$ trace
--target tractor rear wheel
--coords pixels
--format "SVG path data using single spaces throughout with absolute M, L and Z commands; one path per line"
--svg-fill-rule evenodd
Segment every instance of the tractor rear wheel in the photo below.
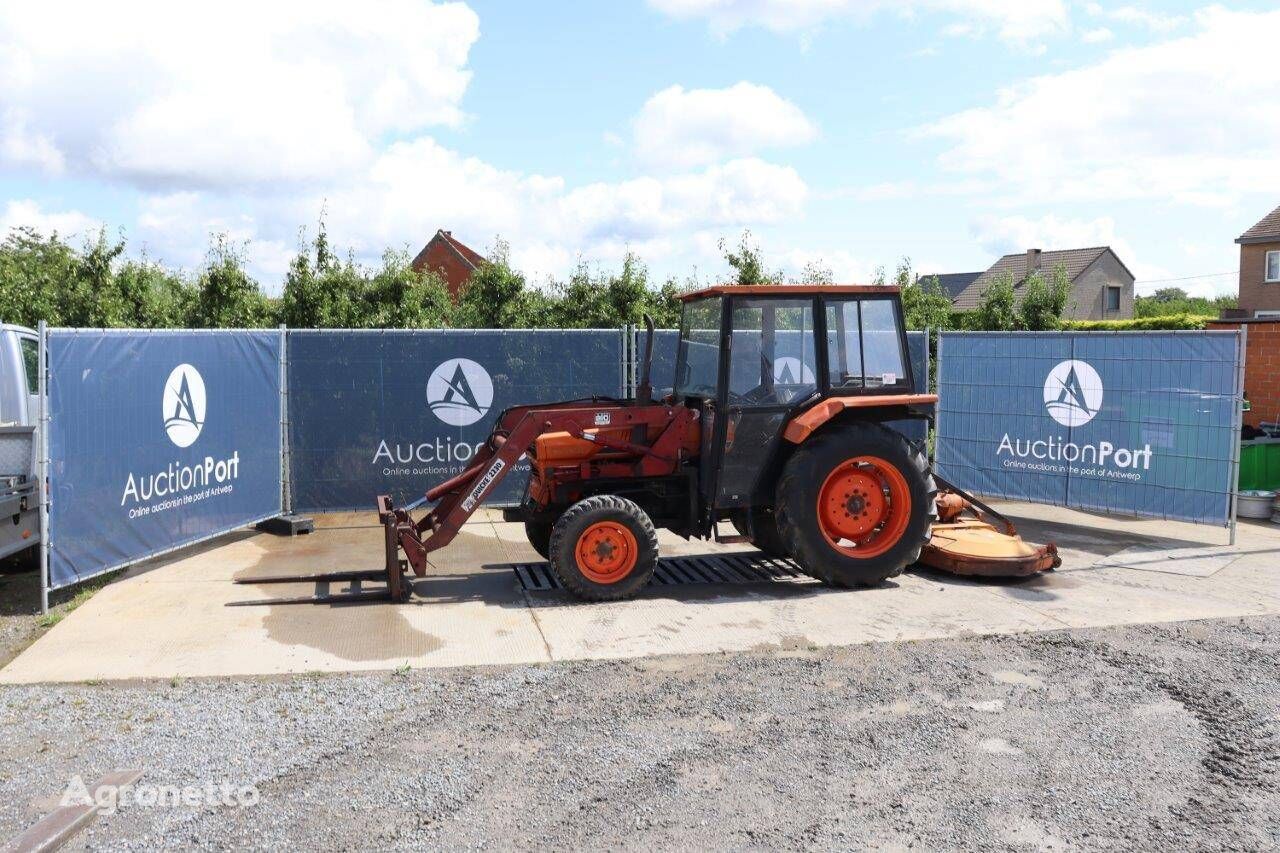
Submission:
M 526 534 L 529 542 L 536 552 L 545 559 L 550 559 L 550 541 L 554 522 L 526 519 L 525 524 Z
M 656 532 L 647 514 L 632 501 L 613 495 L 597 495 L 582 500 L 570 507 L 553 525 L 549 546 L 549 562 L 564 587 L 582 598 L 590 600 L 617 600 L 631 596 L 648 584 L 655 570 L 658 552 Z
M 854 422 L 825 430 L 804 443 L 788 461 L 778 483 L 776 516 L 781 539 L 803 572 L 834 586 L 874 586 L 895 575 L 917 560 L 922 546 L 928 539 L 935 514 L 936 487 L 925 457 L 900 434 L 879 424 Z
M 779 534 L 775 516 L 773 512 L 760 508 L 736 511 L 730 517 L 731 522 L 740 535 L 749 537 L 752 545 L 762 552 L 770 556 L 786 558 L 789 554 Z M 749 526 L 747 513 L 751 514 Z

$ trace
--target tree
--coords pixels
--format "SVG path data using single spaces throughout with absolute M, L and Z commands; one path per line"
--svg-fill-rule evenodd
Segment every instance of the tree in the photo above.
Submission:
M 906 327 L 912 330 L 931 329 L 934 333 L 951 326 L 952 304 L 936 275 L 903 284 L 901 293 Z
M 454 308 L 447 286 L 437 273 L 430 271 L 415 271 L 412 267 L 412 260 L 406 251 L 387 250 L 382 256 L 382 265 L 366 284 L 366 303 L 370 309 L 362 319 L 368 328 L 441 328 L 448 325 Z
M 973 320 L 976 328 L 991 331 L 1007 331 L 1017 329 L 1018 319 L 1015 307 L 1015 297 L 1013 277 L 1010 273 L 1004 272 L 997 276 L 982 295 L 979 306 L 975 310 Z
M 190 326 L 197 296 L 195 288 L 183 277 L 144 257 L 138 260 L 129 260 L 121 265 L 114 277 L 123 308 L 122 324 L 133 328 L 180 328 Z
M 1187 295 L 1181 288 L 1168 288 L 1157 291 L 1155 295 L 1144 297 L 1140 296 L 1135 299 L 1135 316 L 1139 318 L 1167 316 L 1186 314 L 1206 316 L 1217 316 L 1225 309 L 1238 307 L 1238 298 L 1234 295 L 1221 295 L 1210 298 Z
M 242 257 L 223 235 L 218 235 L 197 281 L 197 292 L 191 317 L 192 325 L 203 328 L 252 328 L 274 325 L 276 320 L 271 305 L 255 281 L 245 271 Z
M 473 271 L 469 280 L 460 292 L 455 316 L 459 326 L 467 328 L 525 328 L 532 309 L 540 308 L 540 300 L 527 298 L 525 294 L 525 278 L 509 266 L 509 250 L 506 243 L 499 239 L 489 253 L 489 260 Z
M 562 327 L 609 328 L 627 324 L 642 325 L 644 314 L 649 314 L 656 322 L 678 322 L 678 289 L 672 279 L 655 291 L 649 284 L 647 268 L 635 253 L 628 252 L 624 257 L 621 271 L 615 274 L 595 272 L 583 262 L 579 263 L 566 283 L 552 285 L 550 318 L 553 325 Z
M 1157 302 L 1175 302 L 1188 300 L 1189 295 L 1185 290 L 1179 287 L 1158 288 L 1150 298 Z
M 805 264 L 800 274 L 792 283 L 803 285 L 830 285 L 834 283 L 834 274 L 832 269 L 820 261 L 810 261 Z
M 768 285 L 777 284 L 782 281 L 782 275 L 775 273 L 769 273 L 765 268 L 763 257 L 758 246 L 752 239 L 750 231 L 743 231 L 736 250 L 727 247 L 725 239 L 721 239 L 718 245 L 727 263 L 734 272 L 735 283 L 739 285 Z
M 13 230 L 0 246 L 0 319 L 6 322 L 33 327 L 42 319 L 53 325 L 65 325 L 59 298 L 61 286 L 72 277 L 77 261 L 76 252 L 55 234 L 45 238 L 32 228 L 23 227 Z
M 1059 264 L 1054 267 L 1051 281 L 1047 283 L 1039 270 L 1033 271 L 1027 278 L 1023 288 L 1023 296 L 1017 310 L 1017 326 L 1021 329 L 1035 331 L 1055 329 L 1061 327 L 1061 318 L 1070 296 L 1070 282 L 1064 266 Z

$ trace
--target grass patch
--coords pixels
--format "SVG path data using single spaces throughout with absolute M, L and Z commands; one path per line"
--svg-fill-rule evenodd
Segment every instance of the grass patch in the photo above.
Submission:
M 66 615 L 72 612 L 85 603 L 114 578 L 88 582 L 75 592 L 73 596 L 63 604 L 58 605 L 49 612 L 38 617 L 36 621 L 37 626 L 44 629 L 48 629 L 59 623 Z

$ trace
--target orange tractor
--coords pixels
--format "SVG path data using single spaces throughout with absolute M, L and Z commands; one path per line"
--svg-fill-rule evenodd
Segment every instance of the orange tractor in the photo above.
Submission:
M 468 469 L 428 490 L 423 500 L 435 505 L 419 518 L 380 495 L 377 509 L 385 531 L 386 567 L 378 571 L 249 581 L 381 580 L 386 587 L 349 597 L 403 599 L 411 593 L 406 570 L 425 576 L 430 553 L 444 547 L 523 455 L 532 468 L 523 502 L 505 516 L 524 523 L 530 543 L 548 561 L 564 587 L 589 600 L 628 598 L 650 582 L 658 559 L 657 527 L 681 536 L 750 543 L 770 555 L 791 558 L 804 573 L 834 586 L 875 586 L 917 561 L 960 574 L 1029 575 L 1059 564 L 1053 545 L 1033 547 L 1021 541 L 1007 519 L 951 486 L 941 496 L 924 451 L 887 424 L 931 417 L 938 396 L 915 391 L 898 288 L 881 286 L 725 286 L 684 295 L 673 390 L 655 401 L 650 380 L 654 328 L 649 324 L 642 379 L 633 399 L 596 398 L 513 407 L 502 413 Z M 736 529 L 735 535 L 722 533 L 723 522 Z M 984 516 L 1004 524 L 1002 534 Z
M 908 355 L 899 290 L 882 286 L 724 286 L 684 295 L 673 390 L 655 401 L 649 376 L 654 332 L 650 322 L 642 378 L 634 399 L 598 398 L 516 407 L 504 411 L 470 467 L 425 493 L 435 506 L 418 520 L 383 495 L 377 503 L 386 532 L 386 578 L 392 598 L 405 594 L 404 569 L 423 577 L 429 553 L 445 546 L 519 459 L 526 454 L 532 469 L 523 501 L 505 517 L 524 522 L 530 543 L 548 561 L 565 588 L 586 599 L 609 600 L 630 597 L 650 582 L 658 559 L 657 527 L 681 536 L 748 542 L 771 555 L 788 557 L 810 576 L 836 586 L 873 586 L 919 560 L 937 519 L 938 488 L 924 452 L 887 423 L 931 418 L 937 395 L 917 393 Z M 1011 524 L 975 500 L 951 490 L 944 501 L 953 538 L 925 556 L 932 565 L 967 574 L 1025 575 L 1058 565 L 1053 545 L 1034 548 L 1017 539 Z M 994 516 L 1007 526 L 1004 535 L 979 518 L 960 520 L 965 510 Z M 981 533 L 977 553 L 966 553 L 966 530 Z M 732 524 L 737 534 L 722 535 L 721 522 Z

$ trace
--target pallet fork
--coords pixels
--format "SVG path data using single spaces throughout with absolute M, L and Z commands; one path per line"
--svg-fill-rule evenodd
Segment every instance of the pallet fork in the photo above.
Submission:
M 315 583 L 318 591 L 311 596 L 283 597 L 251 601 L 233 602 L 231 606 L 306 604 L 341 604 L 374 601 L 404 602 L 412 595 L 412 582 L 407 573 L 408 563 L 398 557 L 398 527 L 400 516 L 408 517 L 406 511 L 392 509 L 389 497 L 379 497 L 379 518 L 384 527 L 386 560 L 383 569 L 346 571 L 280 576 L 259 576 L 234 579 L 237 585 L 261 585 L 295 583 Z M 327 592 L 328 584 L 350 583 L 355 588 L 337 593 Z M 365 582 L 381 584 L 380 588 L 366 589 L 362 587 Z

